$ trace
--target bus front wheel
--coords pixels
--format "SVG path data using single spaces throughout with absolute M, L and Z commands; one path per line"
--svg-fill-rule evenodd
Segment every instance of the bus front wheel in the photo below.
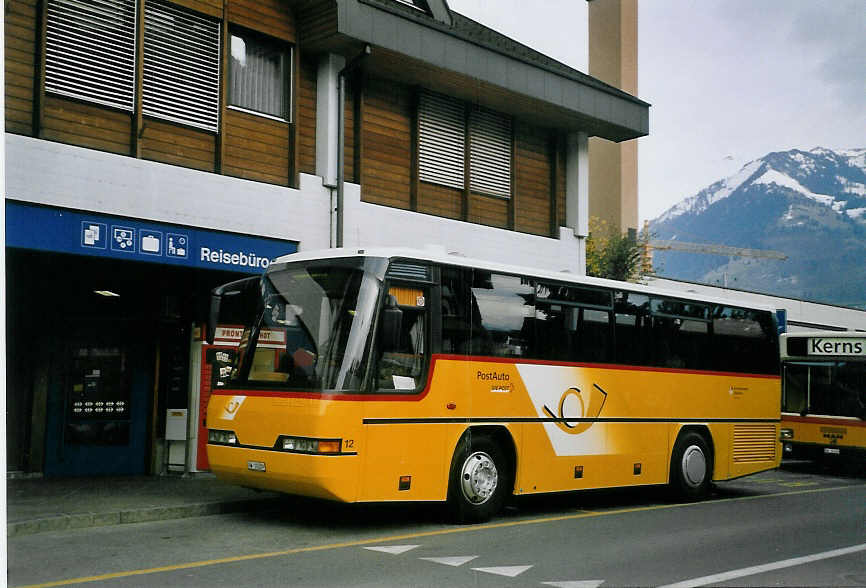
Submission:
M 670 487 L 676 497 L 687 500 L 697 500 L 708 496 L 712 480 L 713 464 L 713 456 L 705 437 L 695 431 L 690 431 L 683 434 L 678 438 L 673 451 L 671 461 Z
M 485 435 L 467 435 L 460 442 L 455 452 L 451 467 L 447 502 L 450 513 L 458 523 L 473 523 L 487 521 L 501 509 L 505 501 L 510 477 L 503 451 L 492 439 Z

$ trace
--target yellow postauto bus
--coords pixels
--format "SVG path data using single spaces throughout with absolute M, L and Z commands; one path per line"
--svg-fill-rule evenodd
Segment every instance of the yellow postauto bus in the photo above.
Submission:
M 348 502 L 381 501 L 444 501 L 459 521 L 484 521 L 495 514 L 509 496 L 598 488 L 668 484 L 687 500 L 706 496 L 713 480 L 725 480 L 777 467 L 779 459 L 780 384 L 776 319 L 770 308 L 738 306 L 710 298 L 689 299 L 638 285 L 469 260 L 458 256 L 406 250 L 341 250 L 293 254 L 276 260 L 261 278 L 250 278 L 214 289 L 210 324 L 232 325 L 244 331 L 240 344 L 224 353 L 207 412 L 209 462 L 217 478 L 240 485 Z
M 781 432 L 784 458 L 837 459 L 866 460 L 866 332 L 815 331 L 783 334 L 780 342 L 783 382 L 783 396 Z

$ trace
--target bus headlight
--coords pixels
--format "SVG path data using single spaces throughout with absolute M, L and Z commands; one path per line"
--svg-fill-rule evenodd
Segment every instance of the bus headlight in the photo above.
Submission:
M 208 432 L 208 442 L 213 444 L 230 445 L 237 445 L 238 443 L 236 434 L 232 431 L 209 429 Z
M 278 442 L 277 446 L 285 451 L 292 452 L 316 454 L 339 454 L 341 451 L 341 439 L 318 439 L 299 437 L 281 436 Z
M 789 440 L 794 438 L 794 433 L 793 429 L 787 428 L 784 428 L 780 429 L 780 440 Z

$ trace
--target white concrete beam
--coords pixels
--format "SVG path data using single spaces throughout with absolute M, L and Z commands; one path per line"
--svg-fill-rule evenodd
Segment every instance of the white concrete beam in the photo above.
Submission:
M 566 183 L 566 226 L 570 227 L 578 237 L 586 237 L 589 232 L 588 214 L 589 202 L 589 177 L 588 136 L 584 133 L 570 133 L 567 138 Z
M 319 60 L 317 80 L 316 141 L 316 175 L 323 177 L 323 183 L 327 186 L 336 186 L 337 180 L 337 167 L 339 110 L 338 79 L 339 73 L 345 65 L 345 57 L 333 54 L 326 54 Z

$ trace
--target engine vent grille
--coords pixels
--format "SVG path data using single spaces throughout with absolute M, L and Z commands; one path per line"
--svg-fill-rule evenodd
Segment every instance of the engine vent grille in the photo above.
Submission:
M 390 266 L 387 273 L 388 277 L 393 278 L 428 281 L 430 280 L 430 268 L 425 265 L 402 262 L 393 262 Z
M 777 441 L 776 428 L 774 424 L 734 424 L 733 457 L 734 463 L 772 461 L 776 459 Z

